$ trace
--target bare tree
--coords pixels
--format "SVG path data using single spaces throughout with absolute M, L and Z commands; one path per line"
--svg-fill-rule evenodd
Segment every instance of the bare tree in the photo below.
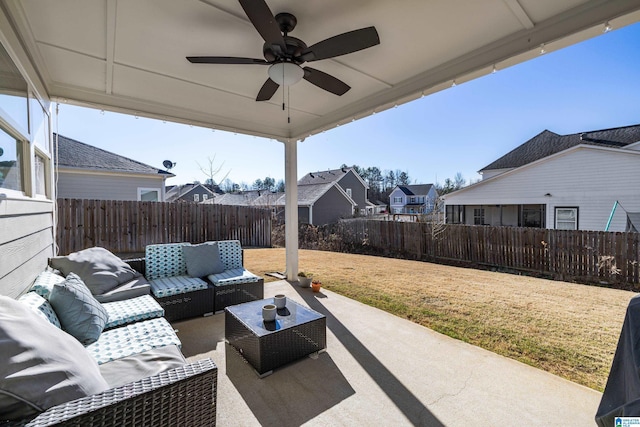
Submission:
M 207 179 L 205 180 L 205 184 L 211 186 L 212 191 L 216 184 L 214 177 L 218 175 L 221 172 L 224 165 L 223 161 L 219 166 L 215 166 L 215 161 L 216 157 L 215 155 L 212 157 L 207 157 L 208 165 L 203 167 L 199 162 L 196 162 L 200 170 L 203 174 L 207 176 Z M 218 181 L 220 182 L 224 181 L 229 176 L 230 170 Z
M 434 202 L 431 210 L 418 216 L 417 221 L 428 224 L 425 232 L 430 238 L 430 256 L 435 259 L 437 242 L 443 238 L 443 234 L 447 226 L 444 213 L 444 199 L 441 197 L 437 197 Z

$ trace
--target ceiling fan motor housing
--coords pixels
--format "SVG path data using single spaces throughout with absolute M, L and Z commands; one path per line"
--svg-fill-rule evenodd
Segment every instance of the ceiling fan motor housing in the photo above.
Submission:
M 284 36 L 287 51 L 282 53 L 279 45 L 273 45 L 268 43 L 264 43 L 263 48 L 263 53 L 265 60 L 269 62 L 284 61 L 291 61 L 300 64 L 306 61 L 299 55 L 308 47 L 303 41 L 297 38 L 289 36 Z

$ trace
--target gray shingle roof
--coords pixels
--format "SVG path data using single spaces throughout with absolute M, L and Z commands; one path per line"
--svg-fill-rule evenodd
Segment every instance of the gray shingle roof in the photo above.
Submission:
M 116 154 L 58 134 L 58 167 L 64 167 L 81 169 L 98 170 L 112 172 L 158 175 L 175 176 L 171 173 Z
M 228 193 L 216 196 L 214 199 L 210 199 L 206 202 L 223 205 L 244 206 L 251 206 L 254 200 L 259 197 L 258 191 L 247 191 L 249 192 L 237 193 Z
M 320 197 L 330 189 L 335 183 L 333 181 L 328 183 L 313 184 L 301 185 L 298 186 L 298 206 L 308 206 L 312 204 Z M 283 194 L 277 201 L 277 205 L 285 205 L 285 197 Z
M 348 173 L 352 168 L 344 168 L 342 169 L 336 169 L 332 170 L 324 171 L 313 172 L 306 175 L 298 180 L 298 185 L 321 184 L 333 183 L 338 181 Z
M 404 194 L 409 195 L 427 195 L 434 184 L 419 184 L 417 185 L 411 185 L 397 186 Z
M 619 148 L 640 141 L 640 125 L 592 131 L 566 135 L 559 135 L 553 132 L 546 130 L 542 132 L 480 170 L 480 172 L 488 170 L 516 168 L 570 148 L 580 144 L 584 144 L 615 148 Z

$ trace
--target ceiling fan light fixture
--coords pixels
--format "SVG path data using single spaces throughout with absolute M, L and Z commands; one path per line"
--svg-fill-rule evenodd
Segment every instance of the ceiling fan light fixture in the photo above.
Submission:
M 290 86 L 300 81 L 304 75 L 304 70 L 297 64 L 290 62 L 279 62 L 281 63 L 276 63 L 270 66 L 268 70 L 269 77 L 276 83 L 281 86 Z

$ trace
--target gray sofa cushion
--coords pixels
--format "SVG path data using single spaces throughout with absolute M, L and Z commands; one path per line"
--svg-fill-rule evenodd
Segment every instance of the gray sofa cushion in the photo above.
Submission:
M 53 257 L 50 261 L 51 266 L 59 270 L 66 276 L 72 272 L 76 273 L 84 282 L 94 295 L 98 295 L 103 294 L 117 287 L 117 286 L 130 281 L 136 277 L 140 276 L 140 274 L 119 258 L 104 248 L 98 247 L 93 247 L 64 256 Z
M 8 297 L 0 296 L 0 374 L 0 419 L 18 419 L 28 417 L 58 404 L 104 391 L 109 388 L 106 382 L 101 375 L 96 362 L 76 339 L 51 324 L 25 305 Z
M 223 272 L 225 268 L 220 257 L 217 242 L 208 242 L 199 245 L 185 246 L 182 249 L 189 276 L 194 277 L 204 277 L 209 275 Z
M 99 295 L 94 295 L 97 301 L 104 303 L 124 300 L 150 294 L 151 290 L 149 282 L 142 276 L 139 276 L 128 282 L 124 283 L 109 291 Z
M 153 349 L 131 356 L 126 357 L 99 365 L 100 372 L 108 384 L 113 388 L 149 377 L 186 364 L 186 360 L 177 345 L 170 345 Z
M 89 290 L 79 277 L 74 273 L 70 273 L 67 277 L 64 282 L 54 285 L 50 295 L 49 301 L 56 313 L 64 330 L 72 335 L 85 346 L 95 342 L 99 337 L 103 330 L 108 319 L 108 313 L 100 303 L 94 298 Z

